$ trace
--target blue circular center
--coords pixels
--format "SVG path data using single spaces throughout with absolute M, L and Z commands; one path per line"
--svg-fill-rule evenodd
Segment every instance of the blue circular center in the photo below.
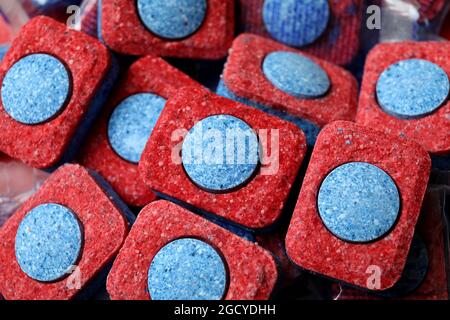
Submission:
M 310 99 L 320 97 L 327 93 L 331 85 L 327 73 L 316 63 L 307 57 L 293 52 L 278 51 L 273 52 L 266 56 L 263 63 L 263 72 L 267 79 L 276 87 L 282 91 L 295 97 L 305 99 L 310 98 Z
M 312 43 L 316 40 L 323 34 L 327 27 L 330 14 L 330 10 L 328 0 L 265 0 L 263 7 L 263 20 L 266 28 L 272 37 L 278 41 L 294 47 L 301 47 Z
M 175 40 L 185 38 L 196 32 L 202 24 L 206 16 L 207 8 L 207 4 L 206 0 L 137 0 L 137 5 L 139 16 L 146 27 L 153 33 L 160 37 Z
M 317 201 L 320 217 L 327 228 L 337 237 L 350 242 L 368 242 L 376 240 L 386 234 L 394 225 L 399 214 L 400 206 L 400 196 L 397 188 L 391 177 L 381 169 L 369 163 L 353 162 L 340 166 L 332 171 L 324 180 L 320 188 Z
M 148 287 L 150 295 L 153 300 L 219 300 L 223 298 L 225 294 L 227 283 L 227 273 L 225 265 L 221 257 L 213 247 L 202 241 L 190 238 L 185 238 L 171 242 L 162 248 L 155 256 L 148 270 Z
M 21 59 L 10 68 L 4 77 L 1 90 L 1 96 L 4 109 L 12 118 L 19 122 L 30 125 L 44 122 L 50 119 L 60 112 L 65 105 L 70 94 L 71 86 L 70 76 L 66 68 L 58 59 L 46 54 L 32 54 Z
M 185 138 L 182 147 L 182 163 L 187 174 L 196 185 L 208 191 L 215 192 L 229 192 L 241 186 L 251 179 L 258 167 L 259 144 L 257 136 L 254 130 L 245 122 L 233 116 L 227 115 L 215 115 L 204 119 L 198 122 L 189 132 Z
M 165 105 L 166 100 L 156 95 L 148 93 L 140 93 L 128 97 L 119 104 L 115 109 L 110 118 L 108 126 L 108 136 L 110 144 L 114 151 L 122 158 L 133 163 L 138 163 L 145 146 L 162 111 Z
M 445 71 L 437 65 L 429 61 L 418 59 L 411 59 L 398 62 L 387 68 L 381 75 L 377 83 L 376 91 L 379 104 L 384 111 L 400 119 L 412 119 L 424 117 L 432 113 L 444 104 L 448 97 L 450 88 L 450 84 L 449 79 Z
M 18 228 L 15 240 L 15 254 L 18 263 L 23 272 L 33 279 L 44 282 L 49 282 L 57 280 L 68 275 L 80 256 L 83 240 L 81 227 L 76 216 L 70 209 L 58 204 L 49 203 L 40 205 L 31 210 L 24 218 Z

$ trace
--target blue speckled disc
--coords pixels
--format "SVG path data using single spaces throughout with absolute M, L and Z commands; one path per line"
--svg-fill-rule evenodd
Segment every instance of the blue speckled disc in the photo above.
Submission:
M 166 103 L 165 99 L 157 95 L 149 93 L 139 93 L 128 97 L 117 106 L 110 117 L 108 127 L 108 138 L 111 146 L 116 153 L 124 159 L 133 163 L 138 163 L 145 146 L 162 111 Z
M 368 242 L 376 240 L 385 235 L 395 225 L 400 209 L 400 196 L 394 181 L 387 173 L 372 164 L 361 162 L 351 162 L 338 167 L 331 172 L 323 181 L 318 194 L 318 208 L 321 219 L 330 232 L 341 239 L 352 242 Z
M 258 138 L 254 130 L 246 123 L 240 119 L 230 115 L 215 115 L 206 118 L 198 122 L 189 132 L 185 138 L 182 147 L 182 163 L 187 174 L 194 183 L 201 188 L 211 192 L 228 192 L 234 190 L 249 181 L 256 171 L 258 167 L 259 159 L 259 145 Z
M 442 106 L 449 96 L 450 84 L 448 76 L 442 68 L 431 62 L 420 59 L 401 60 L 387 68 L 381 75 L 377 83 L 376 89 L 378 101 L 382 109 L 389 114 L 401 119 L 412 119 L 424 117 L 432 113 Z
M 64 65 L 58 59 L 46 54 L 32 54 L 21 59 L 10 68 L 4 77 L 1 90 L 1 96 L 4 109 L 12 118 L 21 123 L 30 125 L 42 123 L 50 119 L 59 113 L 65 105 L 71 90 L 71 82 L 69 73 Z
M 80 255 L 83 241 L 82 230 L 76 215 L 69 209 L 61 205 L 52 203 L 46 203 L 38 206 L 31 210 L 24 218 L 18 228 L 15 240 L 15 253 L 17 261 L 22 271 L 32 278 L 38 281 L 47 282 L 55 281 L 68 275 L 72 267 L 77 261 Z
M 330 15 L 330 10 L 328 0 L 265 0 L 263 7 L 263 20 L 266 28 L 270 35 L 278 41 L 290 46 L 301 47 L 313 43 L 323 34 L 327 27 Z
M 206 0 L 137 0 L 137 5 L 139 16 L 146 27 L 154 34 L 162 38 L 174 40 L 185 38 L 196 32 L 202 24 L 206 16 L 207 10 L 207 4 Z
M 148 288 L 150 296 L 153 300 L 219 300 L 223 298 L 225 294 L 227 283 L 227 272 L 223 259 L 213 247 L 202 241 L 191 238 L 183 238 L 171 242 L 163 247 L 155 256 L 148 270 Z
M 330 87 L 330 80 L 324 69 L 316 63 L 307 57 L 296 53 L 283 51 L 277 51 L 269 54 L 264 60 L 262 68 L 265 76 L 274 86 L 288 94 L 298 98 L 310 99 L 320 97 L 327 93 Z

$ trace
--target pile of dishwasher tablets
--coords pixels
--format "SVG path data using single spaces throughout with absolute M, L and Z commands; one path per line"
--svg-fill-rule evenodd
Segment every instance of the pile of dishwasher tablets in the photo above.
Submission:
M 449 300 L 450 289 L 449 232 L 447 220 L 450 216 L 450 46 L 450 5 L 445 0 L 98 0 L 2 0 L 0 7 L 0 271 L 0 299 L 13 300 L 42 299 L 186 300 L 413 299 Z

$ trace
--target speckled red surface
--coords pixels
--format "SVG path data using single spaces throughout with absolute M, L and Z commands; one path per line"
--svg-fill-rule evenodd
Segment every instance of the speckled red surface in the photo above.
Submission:
M 68 29 L 65 25 L 44 16 L 41 16 L 33 19 L 23 27 L 20 33 L 13 43 L 11 48 L 5 56 L 0 66 L 0 83 L 8 70 L 20 58 L 33 53 L 47 53 L 60 59 L 71 70 L 72 84 L 72 92 L 70 100 L 62 112 L 52 120 L 41 124 L 31 126 L 22 124 L 13 120 L 5 111 L 0 100 L 0 151 L 20 160 L 31 166 L 39 168 L 47 168 L 56 164 L 63 154 L 83 117 L 87 111 L 88 107 L 110 66 L 111 59 L 107 48 L 98 41 L 82 33 Z
M 128 96 L 139 93 L 147 92 L 156 94 L 166 99 L 177 92 L 180 87 L 198 85 L 195 81 L 160 58 L 147 56 L 133 63 L 110 100 L 105 107 L 80 153 L 80 163 L 100 173 L 111 185 L 124 201 L 133 206 L 143 206 L 154 200 L 155 196 L 139 177 L 137 165 L 123 159 L 113 150 L 109 142 L 107 132 L 109 117 L 119 103 Z
M 77 165 L 65 165 L 53 173 L 42 186 L 27 202 L 22 205 L 0 230 L 0 270 L 0 292 L 7 300 L 47 299 L 51 300 L 72 299 L 80 290 L 67 288 L 67 278 L 51 283 L 43 283 L 29 278 L 20 268 L 15 258 L 14 246 L 16 233 L 19 225 L 24 216 L 33 208 L 40 204 L 51 202 L 61 204 L 68 207 L 74 211 L 83 227 L 84 237 L 83 250 L 78 265 L 81 275 L 81 284 L 82 288 L 99 273 L 102 268 L 106 266 L 117 253 L 126 237 L 128 229 L 128 223 L 120 211 L 106 193 L 97 183 L 87 170 Z
M 206 18 L 202 25 L 196 33 L 185 39 L 175 41 L 171 41 L 157 37 L 147 30 L 141 22 L 137 12 L 134 0 L 102 0 L 102 36 L 106 44 L 113 50 L 123 54 L 132 55 L 142 55 L 151 54 L 159 56 L 165 56 L 182 58 L 205 59 L 217 59 L 225 57 L 230 46 L 234 35 L 234 0 L 208 0 L 208 9 Z
M 417 231 L 427 248 L 428 252 L 429 265 L 427 274 L 421 285 L 413 292 L 403 297 L 396 298 L 396 299 L 417 300 L 448 300 L 448 280 L 446 270 L 447 261 L 445 255 L 444 235 L 446 231 L 442 214 L 442 208 L 440 203 L 441 190 L 431 187 L 427 192 L 424 201 L 420 218 L 417 227 Z M 343 288 L 338 298 L 342 300 L 351 299 L 376 299 L 377 297 L 352 288 Z
M 291 187 L 297 175 L 306 151 L 306 141 L 304 133 L 293 124 L 267 114 L 259 110 L 216 95 L 203 89 L 191 87 L 181 89 L 177 95 L 169 99 L 154 129 L 151 137 L 147 144 L 139 164 L 139 169 L 144 182 L 150 187 L 155 190 L 201 209 L 250 228 L 262 228 L 267 227 L 274 223 L 279 217 L 286 201 Z M 218 114 L 228 114 L 239 118 L 246 122 L 259 134 L 261 129 L 268 129 L 267 139 L 270 148 L 270 142 L 276 139 L 276 132 L 270 130 L 277 129 L 279 134 L 279 168 L 271 174 L 262 175 L 261 171 L 245 186 L 235 191 L 223 194 L 210 193 L 199 188 L 186 175 L 181 161 L 173 162 L 172 157 L 172 152 L 181 148 L 183 136 L 177 135 L 175 130 L 185 129 L 185 134 L 199 121 L 209 116 Z M 270 167 L 277 168 L 268 164 L 261 167 L 266 170 Z
M 365 67 L 356 121 L 361 124 L 395 135 L 408 138 L 417 142 L 423 146 L 428 152 L 439 154 L 450 153 L 450 101 L 448 101 L 434 113 L 420 119 L 405 120 L 399 119 L 384 112 L 379 105 L 376 96 L 376 85 L 379 77 L 384 70 L 392 64 L 401 60 L 415 58 L 424 59 L 432 62 L 438 65 L 450 76 L 450 42 L 402 42 L 398 43 L 391 43 L 379 44 L 369 53 Z
M 356 115 L 358 87 L 356 80 L 350 73 L 342 68 L 327 62 L 310 56 L 302 52 L 280 44 L 276 42 L 259 36 L 248 34 L 242 34 L 233 41 L 231 53 L 225 66 L 223 77 L 227 87 L 238 96 L 252 100 L 264 105 L 278 109 L 312 122 L 320 127 L 334 120 L 353 120 Z M 279 50 L 295 52 L 306 55 L 319 64 L 327 73 L 331 82 L 331 89 L 324 97 L 317 99 L 299 99 L 284 92 L 275 87 L 264 75 L 261 68 L 265 57 L 270 53 Z
M 363 0 L 329 0 L 331 12 L 330 20 L 327 28 L 323 35 L 314 43 L 302 48 L 302 50 L 319 58 L 341 65 L 349 64 L 356 55 L 359 49 L 359 35 L 362 17 Z M 264 0 L 238 0 L 240 16 L 238 27 L 239 31 L 252 33 L 271 38 L 265 27 L 262 16 L 262 12 Z
M 148 269 L 153 258 L 160 249 L 168 243 L 179 238 L 192 237 L 200 239 L 207 242 L 216 248 L 222 255 L 228 267 L 229 283 L 225 300 L 261 300 L 269 298 L 275 286 L 278 276 L 276 264 L 272 255 L 268 252 L 255 244 L 243 239 L 209 221 L 167 201 L 160 200 L 150 204 L 141 211 L 125 243 L 115 261 L 107 280 L 107 289 L 112 299 L 121 300 L 150 300 L 147 283 Z
M 426 151 L 414 142 L 388 135 L 350 122 L 339 121 L 326 126 L 319 135 L 303 184 L 286 239 L 286 247 L 288 255 L 296 264 L 308 270 L 361 287 L 366 287 L 369 276 L 366 272 L 369 266 L 378 266 L 382 269 L 380 290 L 389 288 L 398 280 L 403 270 L 429 177 L 431 164 L 430 158 Z M 317 211 L 316 202 L 318 191 L 323 180 L 330 171 L 340 165 L 354 161 L 367 162 L 376 165 L 388 173 L 395 182 L 401 195 L 401 212 L 397 223 L 394 228 L 388 235 L 377 241 L 365 244 L 352 244 L 339 239 L 332 235 L 323 224 Z

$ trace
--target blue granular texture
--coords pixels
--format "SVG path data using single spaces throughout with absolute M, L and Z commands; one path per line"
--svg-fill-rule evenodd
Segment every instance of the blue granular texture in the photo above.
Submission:
M 198 30 L 202 24 L 206 16 L 207 8 L 207 4 L 206 0 L 137 0 L 137 5 L 139 16 L 146 27 L 154 34 L 162 38 L 175 40 L 184 38 L 190 36 Z
M 386 69 L 381 75 L 378 81 L 376 90 L 378 101 L 382 109 L 389 114 L 401 119 L 412 119 L 424 117 L 432 113 L 444 104 L 448 97 L 450 88 L 450 84 L 448 76 L 442 68 L 431 62 L 420 59 L 408 59 L 393 64 Z
M 330 9 L 328 0 L 265 0 L 263 7 L 263 19 L 266 29 L 274 39 L 285 44 L 296 47 L 301 47 L 313 43 L 323 34 L 327 27 L 330 15 Z
M 162 111 L 166 103 L 165 99 L 157 95 L 149 93 L 140 93 L 128 97 L 117 106 L 110 117 L 108 127 L 108 138 L 111 146 L 116 153 L 124 159 L 133 163 L 138 163 L 145 146 Z
M 400 206 L 400 196 L 397 188 L 391 177 L 385 172 L 372 164 L 361 162 L 351 162 L 338 167 L 331 172 L 324 180 L 320 188 L 317 201 L 319 214 L 323 222 L 330 232 L 341 239 L 352 242 L 369 242 L 378 239 L 386 234 L 394 225 L 399 214 Z
M 258 138 L 254 130 L 245 122 L 231 115 L 215 115 L 206 118 L 198 122 L 189 132 L 183 142 L 182 149 L 182 160 L 185 171 L 192 181 L 198 186 L 206 190 L 213 192 L 228 192 L 234 190 L 249 181 L 258 168 L 259 146 Z
M 227 88 L 223 80 L 220 80 L 216 92 L 219 95 L 235 101 L 243 103 L 250 106 L 261 110 L 267 113 L 278 117 L 285 120 L 294 123 L 298 127 L 305 133 L 307 141 L 307 146 L 314 146 L 317 139 L 317 137 L 320 132 L 320 128 L 313 123 L 307 120 L 300 118 L 296 117 L 285 112 L 280 111 L 258 103 L 248 99 L 240 97 Z
M 75 214 L 69 209 L 59 204 L 47 203 L 38 206 L 31 210 L 24 218 L 20 224 L 15 239 L 15 253 L 17 261 L 23 272 L 33 279 L 44 282 L 49 282 L 57 280 L 70 274 L 71 268 L 77 261 L 81 253 L 83 240 L 82 231 L 81 227 Z
M 307 57 L 293 52 L 278 51 L 268 54 L 264 60 L 262 68 L 265 76 L 273 85 L 282 91 L 292 96 L 302 99 L 311 99 L 321 97 L 327 93 L 331 85 L 330 80 L 325 70 L 316 63 Z
M 10 68 L 3 80 L 1 94 L 2 101 L 5 111 L 14 119 L 19 122 L 30 125 L 44 122 L 52 118 L 63 109 L 71 91 L 71 82 L 69 73 L 65 66 L 56 58 L 46 54 L 32 54 L 21 59 Z
M 156 255 L 151 263 L 148 272 L 148 288 L 150 296 L 153 300 L 219 300 L 223 298 L 225 294 L 227 283 L 227 272 L 223 259 L 213 247 L 202 241 L 190 238 L 183 238 L 171 242 L 163 247 Z

